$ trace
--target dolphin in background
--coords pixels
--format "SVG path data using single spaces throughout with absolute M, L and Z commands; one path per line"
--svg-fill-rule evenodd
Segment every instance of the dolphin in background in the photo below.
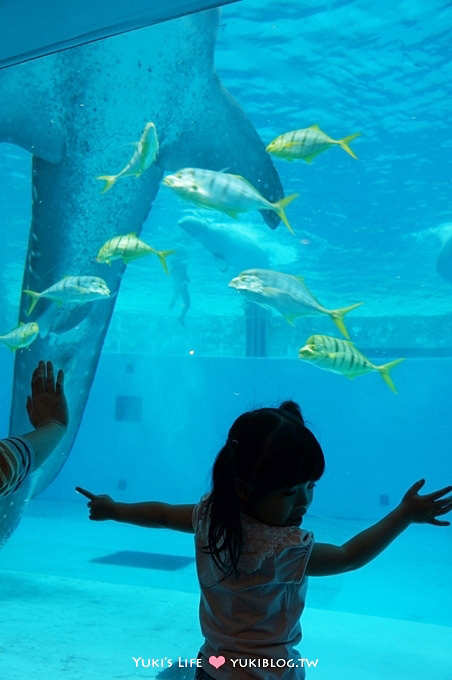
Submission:
M 29 430 L 25 406 L 32 371 L 39 358 L 50 359 L 67 373 L 67 395 L 70 408 L 70 426 L 61 444 L 44 465 L 32 475 L 18 492 L 0 500 L 0 546 L 17 526 L 28 498 L 46 489 L 66 461 L 80 425 L 125 267 L 120 260 L 108 268 L 93 261 L 104 241 L 126 231 L 139 235 L 156 195 L 163 172 L 191 166 L 221 171 L 225 167 L 246 178 L 272 203 L 284 196 L 280 180 L 259 136 L 239 106 L 222 85 L 214 69 L 213 59 L 220 12 L 212 9 L 0 70 L 0 140 L 21 146 L 32 154 L 32 220 L 22 288 L 41 292 L 65 276 L 90 275 L 104 278 L 112 294 L 107 300 L 61 307 L 42 299 L 28 318 L 29 296 L 21 294 L 19 321 L 46 321 L 46 333 L 25 350 L 16 352 L 10 431 L 15 434 Z M 159 134 L 160 152 L 157 162 L 139 178 L 125 178 L 104 196 L 96 176 L 119 170 L 130 155 L 130 141 L 137 140 L 146 122 L 153 121 Z M 280 218 L 266 210 L 262 215 L 271 228 L 276 228 Z M 100 437 L 92 447 L 102 446 Z
M 211 253 L 219 270 L 224 273 L 232 266 L 236 269 L 238 274 L 242 269 L 242 265 L 248 266 L 250 262 L 256 263 L 256 267 L 265 268 L 269 266 L 269 256 L 258 244 L 257 239 L 253 239 L 250 235 L 241 229 L 240 224 L 233 224 L 223 225 L 196 216 L 188 215 L 178 220 L 178 226 L 186 233 L 194 238 Z

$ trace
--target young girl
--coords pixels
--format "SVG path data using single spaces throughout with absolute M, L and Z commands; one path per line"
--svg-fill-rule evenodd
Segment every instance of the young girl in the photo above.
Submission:
M 301 680 L 306 676 L 303 662 L 296 647 L 301 638 L 300 617 L 304 607 L 308 575 L 330 575 L 359 568 L 374 558 L 412 522 L 425 522 L 440 526 L 450 525 L 436 518 L 452 510 L 451 486 L 423 496 L 417 495 L 425 480 L 418 481 L 407 491 L 398 507 L 376 524 L 340 546 L 314 542 L 313 534 L 299 527 L 312 501 L 315 483 L 323 474 L 325 465 L 322 449 L 312 433 L 305 425 L 298 405 L 289 400 L 277 408 L 264 408 L 244 413 L 233 423 L 227 439 L 214 464 L 212 492 L 195 505 L 171 505 L 154 502 L 131 504 L 118 503 L 105 495 L 98 496 L 78 487 L 78 491 L 89 498 L 90 520 L 112 519 L 148 527 L 163 527 L 194 533 L 198 576 L 201 589 L 200 622 L 205 641 L 200 651 L 195 680 Z

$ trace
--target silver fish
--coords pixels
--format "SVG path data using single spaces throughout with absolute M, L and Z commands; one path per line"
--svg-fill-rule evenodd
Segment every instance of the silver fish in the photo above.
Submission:
M 24 288 L 23 293 L 30 295 L 32 299 L 27 315 L 30 315 L 38 302 L 42 298 L 50 299 L 58 304 L 68 303 L 81 304 L 101 298 L 108 298 L 110 295 L 110 291 L 106 283 L 102 278 L 93 276 L 67 276 L 62 279 L 40 293 Z
M 17 327 L 8 333 L 0 336 L 0 341 L 9 347 L 13 351 L 18 349 L 27 347 L 35 340 L 39 333 L 39 326 L 37 322 L 23 323 L 21 322 L 18 327 Z
M 151 254 L 157 255 L 166 274 L 168 274 L 168 269 L 166 257 L 174 253 L 174 250 L 159 251 L 150 246 L 137 237 L 136 233 L 132 232 L 128 234 L 115 236 L 104 243 L 97 255 L 96 261 L 100 263 L 111 264 L 111 262 L 118 259 L 122 259 L 125 264 L 128 264 L 134 260 L 145 256 Z
M 198 168 L 184 168 L 172 175 L 167 175 L 162 182 L 174 191 L 182 198 L 198 206 L 221 211 L 234 218 L 240 213 L 255 210 L 269 210 L 275 212 L 292 234 L 293 232 L 285 214 L 285 207 L 299 195 L 292 194 L 273 203 L 268 200 L 247 180 L 239 175 Z
M 250 269 L 243 272 L 229 282 L 229 286 L 234 288 L 247 299 L 263 306 L 272 308 L 282 314 L 287 321 L 293 325 L 293 321 L 297 316 L 324 314 L 329 315 L 345 338 L 350 338 L 343 319 L 345 314 L 364 303 L 360 302 L 343 308 L 331 310 L 324 307 L 312 294 L 304 283 L 303 278 L 271 270 L 259 269 Z
M 320 129 L 318 125 L 313 125 L 307 128 L 291 131 L 280 135 L 270 142 L 266 148 L 267 152 L 275 156 L 289 161 L 301 159 L 309 163 L 318 155 L 333 146 L 338 145 L 347 153 L 355 159 L 357 159 L 356 155 L 349 146 L 349 143 L 362 133 L 356 133 L 338 140 L 332 138 Z
M 143 132 L 139 141 L 135 143 L 136 149 L 132 157 L 123 169 L 117 175 L 102 175 L 95 178 L 106 182 L 101 193 L 107 192 L 120 178 L 129 176 L 138 177 L 142 175 L 156 160 L 159 152 L 159 143 L 156 128 L 154 122 L 148 122 L 145 126 Z

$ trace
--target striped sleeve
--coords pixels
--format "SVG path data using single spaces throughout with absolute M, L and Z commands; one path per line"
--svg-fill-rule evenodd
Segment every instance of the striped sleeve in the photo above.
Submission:
M 12 437 L 0 440 L 0 496 L 8 495 L 18 489 L 32 468 L 33 460 L 33 451 L 31 446 L 24 438 L 18 437 Z

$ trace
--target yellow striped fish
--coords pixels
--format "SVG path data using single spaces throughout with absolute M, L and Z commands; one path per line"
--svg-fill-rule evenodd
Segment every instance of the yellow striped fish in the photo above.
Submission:
M 351 379 L 372 371 L 377 371 L 392 391 L 398 394 L 390 376 L 390 370 L 405 359 L 400 358 L 380 366 L 375 365 L 371 362 L 349 341 L 323 335 L 312 335 L 307 340 L 305 346 L 301 347 L 298 353 L 299 358 L 307 360 L 322 369 L 337 373 Z
M 135 143 L 136 149 L 132 157 L 123 169 L 116 175 L 102 175 L 95 178 L 98 180 L 103 180 L 105 183 L 101 193 L 105 193 L 122 177 L 132 176 L 138 177 L 146 171 L 155 161 L 159 152 L 159 143 L 156 128 L 154 122 L 148 122 L 145 126 L 141 137 L 139 141 Z
M 39 327 L 36 322 L 26 323 L 21 322 L 18 327 L 17 327 L 8 333 L 0 336 L 0 341 L 9 347 L 13 351 L 22 348 L 28 347 L 36 338 L 39 332 Z
M 81 304 L 99 299 L 110 297 L 110 291 L 106 283 L 102 278 L 93 276 L 67 276 L 40 293 L 30 290 L 23 290 L 23 292 L 31 296 L 32 300 L 27 314 L 29 316 L 41 298 L 49 299 L 60 305 L 64 303 Z
M 228 285 L 235 289 L 247 299 L 263 306 L 273 308 L 284 316 L 287 321 L 292 325 L 297 316 L 323 314 L 329 315 L 345 338 L 350 338 L 343 319 L 345 314 L 361 305 L 361 302 L 345 307 L 333 310 L 325 308 L 314 296 L 304 283 L 303 278 L 272 270 L 256 269 L 250 269 L 242 272 L 230 281 Z
M 166 257 L 174 253 L 176 250 L 171 250 L 159 251 L 153 248 L 137 237 L 135 232 L 116 236 L 107 241 L 100 249 L 97 255 L 96 261 L 100 263 L 111 264 L 111 262 L 118 259 L 122 259 L 126 265 L 134 260 L 145 256 L 151 254 L 157 255 L 166 274 L 168 274 L 168 269 L 166 261 Z
M 173 175 L 169 175 L 164 178 L 163 183 L 174 191 L 182 198 L 200 207 L 222 211 L 235 219 L 239 213 L 254 210 L 271 210 L 277 214 L 292 234 L 294 233 L 285 214 L 285 207 L 299 195 L 292 194 L 273 203 L 269 201 L 252 185 L 242 176 L 228 173 L 197 168 L 183 168 Z
M 320 129 L 318 125 L 313 125 L 303 129 L 290 131 L 279 136 L 270 142 L 266 148 L 267 152 L 275 156 L 289 161 L 301 159 L 309 163 L 318 155 L 332 146 L 338 145 L 351 156 L 356 160 L 357 157 L 348 144 L 362 133 L 356 133 L 339 140 L 335 140 Z

